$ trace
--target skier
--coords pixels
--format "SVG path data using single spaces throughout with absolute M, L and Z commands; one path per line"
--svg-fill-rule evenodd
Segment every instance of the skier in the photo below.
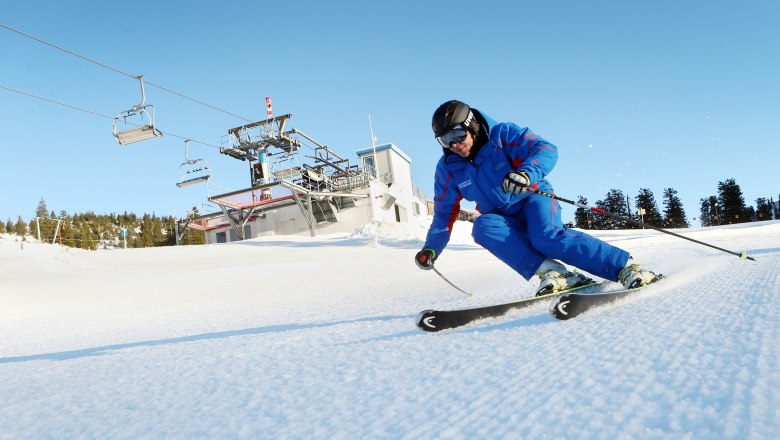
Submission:
M 422 250 L 415 255 L 415 262 L 422 269 L 430 269 L 449 241 L 452 227 L 459 213 L 461 199 L 476 202 L 481 215 L 474 221 L 472 234 L 475 241 L 528 280 L 537 275 L 541 280 L 536 296 L 548 294 L 591 283 L 591 279 L 578 272 L 577 268 L 611 281 L 619 281 L 627 288 L 635 288 L 654 281 L 657 275 L 640 267 L 627 252 L 582 232 L 565 228 L 562 223 L 560 205 L 555 199 L 536 195 L 530 189 L 553 193 L 552 185 L 545 179 L 557 161 L 557 147 L 526 128 L 510 123 L 498 123 L 480 111 L 456 100 L 443 103 L 433 114 L 432 127 L 436 138 L 443 148 L 443 155 L 436 166 L 434 217 Z M 563 263 L 573 266 L 571 271 Z

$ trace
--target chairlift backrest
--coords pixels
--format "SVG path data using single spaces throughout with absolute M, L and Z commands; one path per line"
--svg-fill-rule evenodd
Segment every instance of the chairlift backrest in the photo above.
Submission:
M 209 180 L 211 176 L 210 170 L 205 160 L 201 159 L 183 163 L 180 167 L 180 180 L 176 185 L 181 188 Z
M 302 164 L 298 154 L 288 153 L 280 157 L 276 158 L 272 161 L 270 173 L 277 180 L 282 180 L 295 178 L 300 176 L 302 171 Z
M 191 185 L 207 181 L 211 176 L 210 168 L 208 162 L 204 159 L 189 159 L 188 154 L 188 144 L 189 140 L 185 140 L 185 161 L 180 165 L 179 174 L 179 181 L 176 185 L 181 188 Z

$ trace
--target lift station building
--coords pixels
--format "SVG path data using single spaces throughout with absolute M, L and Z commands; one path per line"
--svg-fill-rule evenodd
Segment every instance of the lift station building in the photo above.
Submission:
M 285 130 L 287 121 L 291 118 L 289 114 L 230 129 L 220 151 L 234 158 L 249 162 L 251 186 L 245 189 L 212 195 L 210 187 L 208 201 L 220 207 L 220 211 L 203 215 L 193 213 L 177 221 L 177 239 L 186 227 L 204 231 L 207 244 L 228 242 L 273 235 L 315 235 L 354 231 L 358 226 L 374 222 L 400 222 L 423 225 L 427 218 L 429 206 L 423 193 L 414 186 L 411 175 L 411 158 L 393 143 L 373 146 L 357 151 L 354 163 L 297 129 Z

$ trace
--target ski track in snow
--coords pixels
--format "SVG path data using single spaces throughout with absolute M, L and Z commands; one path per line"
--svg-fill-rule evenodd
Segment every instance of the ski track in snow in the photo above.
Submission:
M 468 299 L 431 273 L 415 269 L 411 258 L 422 243 L 406 234 L 384 236 L 374 227 L 345 238 L 285 239 L 189 248 L 85 252 L 29 243 L 22 252 L 11 240 L 0 241 L 0 264 L 9 269 L 0 274 L 0 399 L 0 438 L 439 438 L 676 438 L 772 439 L 780 437 L 779 311 L 780 273 L 780 221 L 691 231 L 684 234 L 732 250 L 748 249 L 756 263 L 650 231 L 603 231 L 595 234 L 627 249 L 647 267 L 667 275 L 665 280 L 632 296 L 565 322 L 553 319 L 543 304 L 440 333 L 423 333 L 412 324 L 417 311 L 432 307 L 446 309 L 501 302 L 532 294 L 534 288 L 469 241 L 464 223 L 436 266 L 452 281 L 478 294 Z

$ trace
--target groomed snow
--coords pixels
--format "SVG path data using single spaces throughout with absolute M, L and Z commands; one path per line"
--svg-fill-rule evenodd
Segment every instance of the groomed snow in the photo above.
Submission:
M 422 244 L 423 230 L 390 225 L 367 225 L 348 235 L 320 237 L 276 237 L 219 245 L 89 252 L 30 242 L 23 245 L 6 235 L 0 241 L 0 439 L 43 438 L 300 438 L 343 439 L 370 438 L 550 438 L 595 439 L 680 438 L 780 439 L 780 221 L 731 226 L 678 231 L 690 237 L 754 256 L 755 263 L 654 231 L 607 231 L 594 234 L 628 250 L 647 267 L 668 276 L 663 282 L 617 304 L 598 309 L 570 321 L 555 321 L 543 305 L 439 333 L 423 333 L 413 325 L 417 312 L 430 308 L 447 309 L 502 302 L 531 295 L 536 285 L 523 280 L 470 240 L 469 223 L 457 223 L 451 244 L 436 265 L 453 282 L 477 294 L 471 299 L 446 284 L 435 273 L 417 270 L 412 257 Z

